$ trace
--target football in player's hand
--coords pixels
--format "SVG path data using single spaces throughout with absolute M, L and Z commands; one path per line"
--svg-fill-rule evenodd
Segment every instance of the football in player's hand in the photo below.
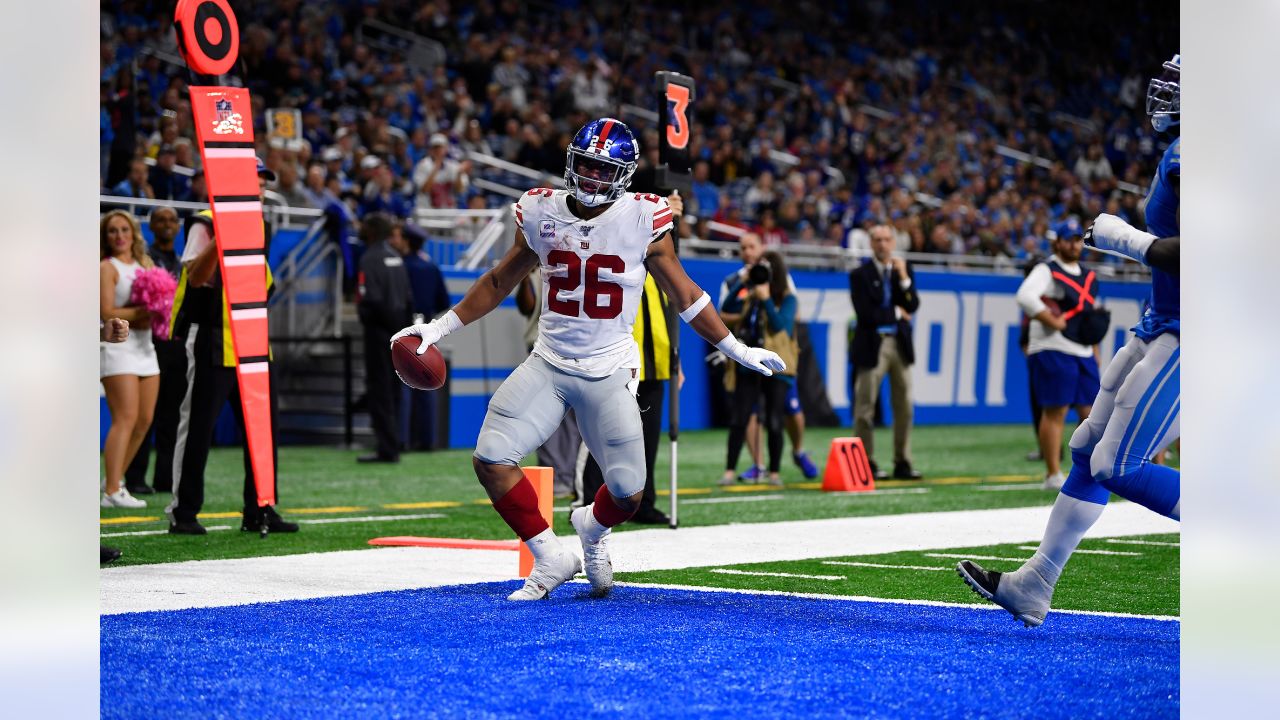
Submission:
M 1058 302 L 1054 299 L 1046 296 L 1041 296 L 1042 301 L 1053 316 L 1058 316 L 1062 315 L 1062 311 Z
M 444 384 L 446 377 L 446 368 L 443 356 L 436 347 L 431 346 L 420 356 L 417 351 L 422 339 L 417 336 L 410 335 L 397 339 L 392 345 L 391 351 L 393 365 L 400 379 L 408 386 L 421 390 L 436 390 Z

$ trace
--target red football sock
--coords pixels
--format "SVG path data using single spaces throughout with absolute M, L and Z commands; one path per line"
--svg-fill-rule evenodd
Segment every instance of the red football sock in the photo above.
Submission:
M 522 540 L 527 541 L 550 527 L 540 513 L 538 507 L 538 498 L 532 484 L 525 476 L 506 494 L 493 503 L 494 508 L 511 528 Z
M 628 511 L 623 509 L 618 506 L 606 486 L 602 485 L 597 492 L 594 499 L 593 512 L 595 518 L 603 527 L 610 528 L 618 525 L 633 517 L 635 509 Z

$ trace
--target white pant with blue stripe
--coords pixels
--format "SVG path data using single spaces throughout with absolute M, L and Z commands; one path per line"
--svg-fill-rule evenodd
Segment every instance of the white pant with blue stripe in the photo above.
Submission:
M 1103 375 L 1100 389 L 1089 418 L 1076 429 L 1069 443 L 1074 454 L 1088 451 L 1092 478 L 1103 484 L 1138 471 L 1141 465 L 1180 435 L 1180 359 L 1179 336 L 1167 333 L 1149 341 L 1133 337 L 1114 358 Z

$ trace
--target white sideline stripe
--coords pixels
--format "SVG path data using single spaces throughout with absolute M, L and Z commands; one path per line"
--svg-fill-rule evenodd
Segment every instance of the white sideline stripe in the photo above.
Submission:
M 884 564 L 853 561 L 822 561 L 822 564 L 827 565 L 859 567 L 887 569 L 899 569 L 904 570 L 945 572 L 954 570 L 950 567 L 921 566 L 911 565 Z
M 248 309 L 239 309 L 230 311 L 232 320 L 251 320 L 260 319 L 264 320 L 268 318 L 268 313 L 267 308 L 252 308 Z
M 1180 547 L 1180 542 L 1149 541 L 1145 540 L 1134 540 L 1109 538 L 1107 541 L 1109 543 L 1137 545 L 1141 545 L 1167 547 Z
M 102 614 L 232 605 L 357 594 L 516 578 L 515 552 L 424 548 L 372 548 L 337 552 L 102 568 L 99 573 Z M 1051 508 L 1047 506 L 956 511 L 698 527 L 642 529 L 611 534 L 613 566 L 619 572 L 725 566 L 861 554 L 865 555 L 1037 542 L 1042 536 Z M 1113 502 L 1087 535 L 1092 538 L 1178 533 L 1180 524 L 1129 502 Z
M 132 536 L 142 536 L 163 535 L 168 534 L 167 530 L 130 531 L 107 533 L 101 533 L 99 538 L 127 537 Z M 206 531 L 210 532 L 230 530 L 236 526 L 222 525 L 216 526 L 205 526 Z
M 316 519 L 301 519 L 294 521 L 300 524 L 323 524 L 365 522 L 393 520 L 438 519 L 448 516 L 440 513 L 430 513 L 428 514 L 415 514 L 372 516 L 363 516 Z M 100 534 L 100 538 L 131 536 L 143 536 L 168 534 L 167 530 L 132 531 Z M 206 530 L 210 531 L 227 530 L 233 529 L 238 526 L 206 526 Z
M 300 524 L 314 524 L 318 525 L 326 524 L 385 521 L 396 520 L 440 519 L 448 516 L 442 513 L 427 513 L 425 514 L 413 514 L 347 517 L 312 519 L 300 519 L 295 521 Z
M 991 603 L 956 603 L 930 600 L 881 598 L 869 596 L 857 596 L 814 593 L 800 593 L 772 590 L 748 589 L 733 589 L 716 587 L 615 581 L 615 586 L 625 587 L 649 588 L 712 593 L 732 593 L 750 595 L 782 596 L 809 599 L 893 604 L 953 608 L 962 608 L 1005 612 L 1002 608 Z M 1105 611 L 1065 610 L 1054 608 L 1050 614 L 1082 615 L 1152 620 L 1170 622 L 1180 622 L 1180 616 L 1171 616 L 1136 614 Z M 573 582 L 587 582 L 584 580 L 574 580 Z
M 207 159 L 222 159 L 243 158 L 247 159 L 252 158 L 256 159 L 255 151 L 251 148 L 204 148 L 204 154 Z
M 242 201 L 220 202 L 213 202 L 213 210 L 215 214 L 220 213 L 249 213 L 251 212 L 262 213 L 262 203 L 259 201 Z
M 810 579 L 834 581 L 846 580 L 846 576 L 822 575 L 802 574 L 779 572 L 747 571 L 723 568 L 710 569 L 711 573 L 731 575 L 759 576 L 770 577 Z
M 265 256 L 260 254 L 252 255 L 240 255 L 224 256 L 223 261 L 225 265 L 230 267 L 256 265 L 261 265 L 265 264 Z
M 1076 549 L 1072 554 L 1087 554 L 1098 555 L 1121 556 L 1140 557 L 1144 553 L 1136 552 L 1081 549 Z M 1019 545 L 1018 549 L 1034 551 L 1038 550 L 1038 546 L 1030 545 Z
M 1043 482 L 1036 482 L 1034 483 L 1020 483 L 1005 485 L 980 485 L 974 488 L 979 491 L 990 492 L 1008 491 L 1032 489 L 1043 489 Z
M 775 494 L 769 495 L 751 495 L 732 497 L 692 499 L 680 501 L 680 505 L 703 504 L 714 504 L 744 502 L 770 501 L 784 499 L 785 495 Z
M 1025 562 L 1031 558 L 1016 558 L 996 556 L 977 555 L 957 553 L 924 553 L 926 557 L 950 559 L 961 559 L 995 561 Z

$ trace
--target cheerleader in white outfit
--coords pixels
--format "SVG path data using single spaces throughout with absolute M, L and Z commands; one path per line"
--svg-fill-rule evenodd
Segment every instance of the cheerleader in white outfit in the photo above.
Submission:
M 135 454 L 151 424 L 159 386 L 159 368 L 150 330 L 150 317 L 146 308 L 128 305 L 134 279 L 139 270 L 152 267 L 138 223 L 130 213 L 118 210 L 105 214 L 100 223 L 100 318 L 104 323 L 115 317 L 127 320 L 133 330 L 124 342 L 100 344 L 100 374 L 112 420 L 104 450 L 106 475 L 101 502 L 102 507 L 142 508 L 145 502 L 132 496 L 123 485 L 124 471 Z

